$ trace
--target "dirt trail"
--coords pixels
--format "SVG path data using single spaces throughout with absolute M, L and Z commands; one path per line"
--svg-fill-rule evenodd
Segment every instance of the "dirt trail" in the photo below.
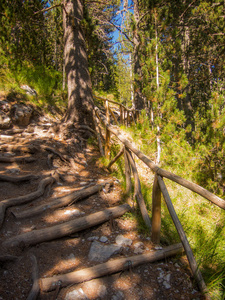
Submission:
M 102 210 L 120 205 L 124 203 L 122 191 L 118 180 L 111 177 L 105 169 L 100 167 L 98 162 L 99 154 L 95 147 L 87 144 L 79 135 L 63 137 L 58 136 L 56 132 L 49 132 L 53 121 L 45 117 L 41 117 L 22 130 L 13 132 L 1 131 L 0 144 L 0 197 L 1 203 L 8 203 L 2 221 L 0 232 L 0 299 L 27 299 L 32 286 L 32 272 L 34 263 L 32 259 L 32 254 L 36 257 L 39 274 L 39 278 L 45 278 L 93 266 L 111 259 L 151 252 L 160 249 L 151 243 L 150 238 L 139 234 L 138 227 L 135 217 L 129 219 L 126 215 L 79 232 L 70 234 L 60 238 L 31 245 L 21 242 L 15 247 L 4 246 L 9 240 L 22 234 L 46 228 L 72 220 L 81 218 Z M 159 262 L 145 264 L 116 274 L 47 292 L 40 291 L 37 299 L 110 299 L 114 300 L 127 299 L 204 299 L 197 291 L 190 274 L 189 270 L 180 258 L 173 257 Z M 90 196 L 75 202 L 71 201 L 68 206 L 56 207 L 50 207 L 52 201 L 79 190 L 98 185 L 102 185 L 101 189 Z M 105 258 L 102 251 L 111 247 L 118 250 L 111 254 L 109 258 Z M 16 205 L 17 198 L 21 200 L 25 195 L 29 195 L 29 201 L 21 205 Z M 31 212 L 41 205 L 45 205 L 45 209 L 31 216 Z M 40 183 L 43 179 L 47 182 L 45 187 L 40 188 Z M 28 216 L 20 218 L 23 212 L 28 212 Z M 17 178 L 16 182 L 9 182 L 9 178 Z M 36 195 L 37 190 L 42 193 Z M 46 181 L 54 176 L 53 180 Z M 10 255 L 14 257 L 5 257 Z

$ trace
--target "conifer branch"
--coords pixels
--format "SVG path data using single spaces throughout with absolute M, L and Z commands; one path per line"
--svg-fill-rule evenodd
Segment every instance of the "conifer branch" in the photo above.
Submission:
M 35 14 L 43 13 L 55 8 L 56 7 L 64 6 L 63 5 L 62 1 L 61 3 L 55 5 L 48 8 L 43 9 L 34 13 Z

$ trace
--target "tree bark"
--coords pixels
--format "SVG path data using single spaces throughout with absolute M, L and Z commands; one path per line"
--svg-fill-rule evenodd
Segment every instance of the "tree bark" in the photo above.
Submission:
M 139 34 L 138 31 L 138 26 L 140 19 L 138 3 L 138 0 L 133 0 L 134 6 L 134 13 L 135 27 L 133 35 L 133 46 L 134 44 L 133 53 L 134 73 L 134 106 L 136 110 L 140 110 L 144 109 L 144 98 L 142 94 L 141 88 L 142 72 L 140 64 L 139 56 L 140 40 Z
M 84 37 L 81 26 L 83 18 L 83 0 L 64 0 L 63 15 L 64 37 L 64 47 L 65 69 L 67 78 L 68 96 L 68 108 L 64 120 L 66 123 L 71 124 L 77 123 L 81 125 L 87 125 L 93 128 L 93 109 L 94 105 L 93 100 L 91 80 L 88 68 L 88 63 L 86 51 L 86 46 Z
M 16 247 L 21 243 L 27 246 L 49 241 L 66 236 L 68 236 L 72 234 L 97 225 L 104 223 L 112 218 L 116 218 L 121 216 L 132 209 L 130 207 L 127 203 L 122 205 L 111 208 L 106 209 L 83 217 L 46 228 L 24 233 L 20 235 L 15 236 L 3 242 L 2 246 L 11 247 Z
M 76 271 L 65 274 L 55 276 L 48 278 L 44 278 L 40 279 L 40 284 L 42 291 L 47 292 L 51 291 L 57 288 L 57 284 L 60 280 L 62 287 L 87 281 L 92 279 L 97 278 L 115 273 L 121 271 L 138 266 L 142 264 L 150 263 L 155 261 L 164 259 L 171 256 L 180 254 L 184 251 L 181 244 L 176 244 L 167 247 L 162 250 L 128 257 L 115 259 L 102 264 L 99 264 L 95 266 L 81 270 Z

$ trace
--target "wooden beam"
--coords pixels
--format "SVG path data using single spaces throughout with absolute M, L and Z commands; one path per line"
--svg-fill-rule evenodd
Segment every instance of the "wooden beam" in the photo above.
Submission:
M 101 136 L 100 129 L 97 122 L 96 117 L 97 117 L 95 113 L 93 113 L 93 119 L 95 128 L 98 141 L 99 149 L 101 156 L 104 156 L 105 155 L 104 150 L 102 145 Z
M 157 179 L 162 193 L 168 209 L 175 226 L 177 230 L 184 248 L 191 268 L 193 274 L 196 279 L 198 285 L 201 292 L 205 294 L 208 294 L 208 290 L 201 273 L 198 267 L 197 263 L 195 259 L 189 243 L 185 233 L 177 215 L 174 208 L 168 192 L 164 182 L 161 176 L 157 176 Z M 209 299 L 211 298 L 206 298 Z
M 9 247 L 15 247 L 21 244 L 26 245 L 24 246 L 32 245 L 53 240 L 59 238 L 64 237 L 83 230 L 103 223 L 107 221 L 111 218 L 116 218 L 121 216 L 125 213 L 131 210 L 131 207 L 127 204 L 117 206 L 115 207 L 106 209 L 83 217 L 56 225 L 47 228 L 36 230 L 18 235 L 14 237 L 10 238 L 3 242 L 2 246 Z
M 119 152 L 112 160 L 109 164 L 108 163 L 107 169 L 111 169 L 109 168 L 122 156 L 124 152 L 124 148 L 122 148 Z
M 124 147 L 124 156 L 125 168 L 126 184 L 126 189 L 125 193 L 127 197 L 131 192 L 132 188 L 131 176 L 131 172 L 129 160 L 127 154 L 126 147 Z
M 198 185 L 176 175 L 170 172 L 160 168 L 150 159 L 139 150 L 120 133 L 119 130 L 107 123 L 103 115 L 100 113 L 99 115 L 101 119 L 101 120 L 108 129 L 128 148 L 140 159 L 154 172 L 161 176 L 169 179 L 189 189 L 207 199 L 219 207 L 223 209 L 225 209 L 225 201 L 219 197 L 208 191 L 202 187 Z
M 151 230 L 151 221 L 147 210 L 143 196 L 141 190 L 141 186 L 135 162 L 130 151 L 126 149 L 127 150 L 126 152 L 130 163 L 134 178 L 134 194 L 138 203 L 143 219 L 145 223 L 150 232 Z
M 177 244 L 175 245 L 169 246 L 161 250 L 153 252 L 149 252 L 144 254 L 123 258 L 115 259 L 102 264 L 99 264 L 93 267 L 87 268 L 81 270 L 75 271 L 65 274 L 55 276 L 48 278 L 44 278 L 40 279 L 40 284 L 42 292 L 49 292 L 56 289 L 60 281 L 62 287 L 79 283 L 115 273 L 121 271 L 138 266 L 142 264 L 145 264 L 153 262 L 164 259 L 168 257 L 180 254 L 184 251 L 181 244 Z
M 160 239 L 161 221 L 161 191 L 158 183 L 157 174 L 156 174 L 154 179 L 152 195 L 152 232 L 151 239 L 153 243 L 158 244 L 160 243 Z
M 105 146 L 105 155 L 107 159 L 110 159 L 110 132 L 106 126 L 106 131 Z M 106 101 L 106 117 L 107 123 L 110 123 L 109 106 L 108 101 Z

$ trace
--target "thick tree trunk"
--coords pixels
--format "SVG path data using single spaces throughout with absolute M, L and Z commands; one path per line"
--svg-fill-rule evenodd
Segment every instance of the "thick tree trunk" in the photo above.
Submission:
M 88 64 L 84 37 L 81 26 L 82 26 L 83 14 L 83 0 L 64 0 L 63 16 L 64 36 L 64 47 L 65 69 L 67 78 L 68 94 L 68 109 L 65 117 L 65 121 L 70 124 L 76 123 L 86 125 L 93 127 L 93 109 L 94 105 L 93 103 L 92 88 L 90 76 L 88 69 Z

